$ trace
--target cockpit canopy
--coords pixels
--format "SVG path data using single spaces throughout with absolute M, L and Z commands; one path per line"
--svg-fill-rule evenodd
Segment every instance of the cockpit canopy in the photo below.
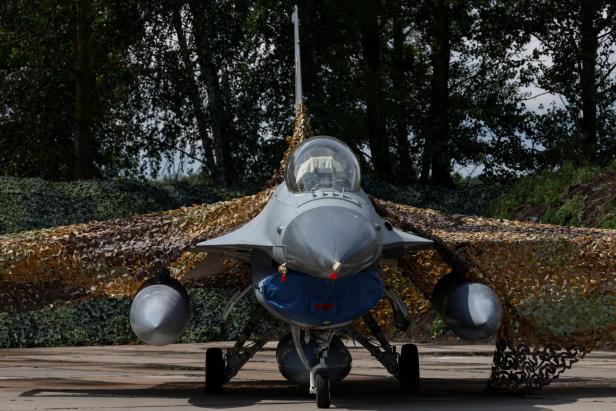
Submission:
M 288 161 L 285 176 L 287 188 L 292 192 L 309 192 L 321 189 L 358 192 L 360 188 L 360 169 L 357 159 L 349 147 L 339 139 L 325 136 L 315 136 L 304 141 L 297 147 Z

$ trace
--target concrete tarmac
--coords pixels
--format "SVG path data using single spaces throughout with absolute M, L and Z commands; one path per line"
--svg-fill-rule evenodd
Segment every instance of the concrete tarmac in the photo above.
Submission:
M 229 346 L 229 344 L 177 345 L 163 347 L 129 346 L 11 349 L 0 350 L 0 410 L 60 410 L 64 409 L 99 410 L 170 410 L 199 409 L 236 410 L 248 408 L 271 411 L 286 410 L 317 410 L 316 405 L 305 389 L 288 384 L 276 369 L 274 345 L 258 353 L 227 386 L 224 395 L 208 395 L 202 392 L 204 350 L 209 346 Z M 349 377 L 332 389 L 332 408 L 356 410 L 581 410 L 616 411 L 616 352 L 595 352 L 566 372 L 550 386 L 535 394 L 522 397 L 508 397 L 491 395 L 485 392 L 485 382 L 490 375 L 493 346 L 420 345 L 422 389 L 417 395 L 399 395 L 395 380 L 363 349 L 352 349 L 353 369 Z

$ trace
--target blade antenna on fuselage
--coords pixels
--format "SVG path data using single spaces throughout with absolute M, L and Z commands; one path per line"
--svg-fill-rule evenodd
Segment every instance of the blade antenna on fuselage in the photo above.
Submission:
M 300 108 L 301 103 L 302 105 L 303 99 L 303 87 L 302 83 L 301 62 L 300 42 L 299 33 L 299 21 L 298 6 L 294 5 L 294 10 L 292 14 L 292 21 L 294 25 L 294 37 L 295 59 L 295 107 L 296 113 Z

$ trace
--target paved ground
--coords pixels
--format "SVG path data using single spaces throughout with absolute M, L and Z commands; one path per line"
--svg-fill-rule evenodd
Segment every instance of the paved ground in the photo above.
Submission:
M 257 355 L 228 386 L 225 394 L 214 396 L 202 393 L 202 363 L 205 347 L 201 345 L 174 345 L 165 347 L 130 346 L 0 350 L 0 410 L 56 409 L 106 409 L 115 410 L 134 409 L 163 410 L 196 408 L 215 409 L 241 409 L 247 407 L 264 410 L 316 410 L 316 406 L 303 389 L 287 384 L 279 374 L 275 363 L 273 347 Z M 395 383 L 364 349 L 352 350 L 354 361 L 352 375 L 333 389 L 333 407 L 342 409 L 365 410 L 572 410 L 616 410 L 616 353 L 606 352 L 594 353 L 563 375 L 560 380 L 540 393 L 522 398 L 491 396 L 483 391 L 490 370 L 492 346 L 421 345 L 422 393 L 414 396 L 404 396 L 397 393 Z

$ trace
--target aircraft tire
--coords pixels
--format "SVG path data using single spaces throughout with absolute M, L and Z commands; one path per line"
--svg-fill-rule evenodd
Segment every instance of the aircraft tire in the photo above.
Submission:
M 327 371 L 326 369 L 320 369 L 315 372 L 316 398 L 318 408 L 329 408 L 331 404 L 330 388 L 330 384 Z
M 413 344 L 406 344 L 402 346 L 401 353 L 399 358 L 400 388 L 402 393 L 417 393 L 420 388 L 419 356 L 417 346 Z
M 205 375 L 205 392 L 215 394 L 223 393 L 222 392 L 224 381 L 224 374 L 225 366 L 222 349 L 218 348 L 208 348 L 206 352 Z

